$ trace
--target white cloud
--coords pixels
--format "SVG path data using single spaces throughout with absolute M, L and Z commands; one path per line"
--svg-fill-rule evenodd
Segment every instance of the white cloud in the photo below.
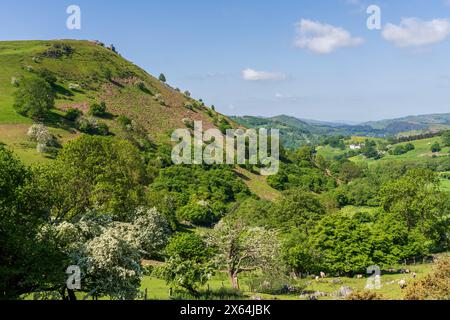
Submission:
M 279 81 L 284 80 L 286 79 L 286 75 L 282 73 L 269 72 L 263 71 L 257 71 L 253 69 L 248 68 L 242 71 L 242 78 L 247 81 Z
M 348 47 L 354 47 L 360 45 L 365 41 L 362 38 L 354 37 L 345 29 L 326 24 L 305 19 L 303 19 L 298 23 L 296 24 L 297 30 L 297 35 L 294 43 L 297 47 L 310 50 L 315 53 L 324 54 L 328 54 L 333 52 L 339 48 Z
M 392 43 L 398 47 L 412 47 L 410 46 L 419 47 L 440 42 L 446 39 L 450 33 L 450 21 L 447 19 L 436 19 L 429 21 L 424 21 L 417 18 L 402 18 L 400 25 L 396 25 L 389 23 L 384 27 L 382 34 L 384 39 Z

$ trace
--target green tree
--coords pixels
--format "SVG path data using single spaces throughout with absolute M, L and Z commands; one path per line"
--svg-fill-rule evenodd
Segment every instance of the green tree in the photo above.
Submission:
M 199 296 L 198 287 L 205 284 L 213 274 L 213 266 L 209 259 L 211 256 L 211 250 L 203 240 L 196 234 L 185 233 L 174 236 L 166 248 L 166 252 L 168 259 L 165 266 L 161 268 L 158 272 L 166 281 L 168 285 L 182 287 L 195 296 Z
M 325 210 L 321 204 L 318 197 L 308 192 L 298 189 L 294 189 L 285 193 L 284 196 L 275 207 L 273 212 L 275 225 L 277 227 L 282 227 L 286 229 L 289 229 L 293 227 L 300 230 L 304 233 L 308 235 L 311 230 L 317 222 L 325 214 Z
M 443 133 L 442 137 L 443 143 L 446 147 L 450 147 L 450 131 L 446 131 L 448 132 Z
M 87 208 L 91 208 L 95 205 L 99 207 L 102 212 L 106 212 L 118 218 L 126 220 L 128 215 L 143 202 L 143 185 L 146 181 L 145 170 L 145 165 L 138 151 L 130 142 L 111 138 L 85 135 L 64 145 L 55 162 L 36 168 L 37 174 L 36 188 L 41 189 L 46 198 L 51 202 L 52 216 L 58 221 L 65 218 L 83 214 Z
M 0 252 L 0 299 L 18 299 L 20 295 L 32 293 L 34 291 L 51 291 L 59 289 L 65 278 L 64 270 L 68 265 L 53 236 L 41 232 L 47 223 L 47 215 L 45 199 L 31 184 L 32 173 L 19 162 L 10 151 L 6 150 L 4 146 L 0 146 L 0 241 L 1 245 Z
M 45 68 L 37 71 L 38 76 L 40 77 L 53 87 L 57 81 L 57 78 L 55 74 L 51 71 Z
M 432 144 L 431 149 L 431 150 L 433 153 L 440 152 L 442 149 L 441 145 L 437 142 L 436 142 Z
M 167 80 L 164 74 L 162 72 L 159 77 L 159 79 L 160 81 L 165 83 Z
M 17 112 L 25 116 L 35 119 L 42 119 L 54 106 L 54 94 L 50 85 L 44 80 L 40 78 L 32 78 L 30 79 L 24 79 L 21 83 L 15 94 L 14 108 L 15 108 Z
M 394 214 L 397 219 L 403 222 L 410 232 L 416 229 L 429 239 L 439 242 L 446 238 L 446 233 L 445 229 L 449 227 L 449 221 L 448 214 L 449 212 L 447 196 L 439 190 L 440 184 L 438 177 L 435 173 L 427 169 L 411 169 L 401 178 L 385 184 L 381 191 L 381 204 L 383 209 L 387 212 Z

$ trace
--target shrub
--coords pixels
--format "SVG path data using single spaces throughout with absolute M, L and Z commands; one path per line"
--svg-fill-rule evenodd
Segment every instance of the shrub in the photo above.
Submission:
M 202 204 L 196 203 L 191 203 L 181 208 L 178 212 L 178 218 L 181 220 L 190 222 L 195 225 L 208 225 L 214 222 L 216 218 L 213 213 L 208 206 Z
M 439 143 L 437 142 L 436 142 L 431 146 L 431 150 L 433 153 L 440 152 L 442 149 Z
M 69 84 L 69 89 L 72 90 L 80 90 L 80 85 L 72 83 Z
M 40 55 L 43 57 L 56 59 L 60 58 L 64 56 L 70 56 L 74 51 L 74 50 L 69 44 L 63 43 L 55 43 L 47 50 L 43 53 Z
M 93 134 L 98 125 L 97 121 L 93 118 L 91 117 L 87 117 L 81 116 L 76 120 L 77 128 L 82 132 L 90 134 Z
M 184 105 L 184 107 L 190 110 L 193 110 L 194 109 L 194 105 L 192 103 L 188 102 L 187 101 Z
M 106 114 L 106 110 L 107 108 L 105 103 L 103 102 L 102 102 L 99 104 L 95 103 L 90 106 L 89 110 L 89 114 L 93 116 L 101 117 L 105 115 Z
M 165 83 L 167 80 L 164 74 L 162 72 L 159 77 L 159 79 L 160 81 Z
M 117 120 L 118 122 L 123 129 L 128 129 L 132 124 L 132 120 L 127 117 L 123 115 L 122 115 L 117 118 Z
M 41 153 L 47 152 L 51 147 L 58 147 L 59 145 L 55 136 L 50 133 L 47 127 L 42 124 L 33 124 L 29 129 L 27 133 L 28 138 L 32 141 L 37 143 L 37 151 Z
M 51 85 L 53 85 L 57 82 L 57 78 L 56 76 L 53 72 L 49 70 L 44 68 L 37 71 L 38 76 L 44 80 Z
M 109 129 L 107 125 L 103 123 L 99 123 L 96 119 L 92 117 L 88 117 L 80 116 L 76 121 L 77 127 L 80 131 L 88 134 L 107 135 L 109 134 Z
M 100 123 L 99 125 L 98 123 L 97 130 L 97 134 L 101 135 L 106 136 L 110 134 L 109 127 L 104 123 Z
M 69 108 L 66 113 L 64 117 L 70 121 L 75 121 L 76 119 L 82 115 L 82 113 L 79 109 L 73 108 Z
M 438 260 L 432 272 L 426 276 L 426 277 L 407 286 L 406 293 L 404 299 L 407 300 L 450 300 L 450 255 L 445 255 Z
M 12 77 L 11 80 L 11 85 L 15 86 L 13 87 L 18 87 L 19 85 L 19 81 L 16 77 Z
M 376 292 L 368 290 L 365 290 L 361 291 L 352 291 L 346 298 L 346 300 L 385 300 L 385 298 L 383 295 L 379 294 Z
M 166 249 L 166 254 L 170 257 L 177 256 L 185 260 L 204 261 L 208 257 L 210 252 L 207 248 L 205 243 L 201 237 L 194 233 L 183 233 L 177 235 L 171 239 Z

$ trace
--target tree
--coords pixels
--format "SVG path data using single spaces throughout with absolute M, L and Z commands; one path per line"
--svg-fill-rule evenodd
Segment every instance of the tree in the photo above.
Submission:
M 159 77 L 159 79 L 160 81 L 165 83 L 167 80 L 164 74 L 162 72 Z
M 190 222 L 195 225 L 207 225 L 213 223 L 216 218 L 211 210 L 207 204 L 203 203 L 190 203 L 180 209 L 177 215 L 178 219 L 182 221 L 186 221 Z
M 325 213 L 325 211 L 318 198 L 318 197 L 308 192 L 298 189 L 287 191 L 281 200 L 275 207 L 273 217 L 274 215 L 275 225 L 277 227 L 283 227 L 287 229 L 293 227 L 302 231 L 303 233 L 308 234 L 317 222 Z
M 95 210 L 90 210 L 80 219 L 71 222 L 65 221 L 55 226 L 54 230 L 64 251 L 71 260 L 71 264 L 79 266 L 82 272 L 82 290 L 97 296 L 108 296 L 114 299 L 134 299 L 138 294 L 142 272 L 140 262 L 143 257 L 151 257 L 160 254 L 168 239 L 169 233 L 167 223 L 162 215 L 154 209 L 140 208 L 133 214 L 134 218 L 129 222 L 116 222 L 102 213 Z M 72 294 L 72 298 L 76 297 Z
M 223 220 L 216 225 L 210 236 L 209 242 L 217 251 L 216 260 L 220 267 L 225 267 L 232 285 L 234 289 L 239 289 L 238 275 L 246 271 L 260 270 L 265 274 L 270 273 L 279 268 L 280 258 L 280 244 L 278 240 L 278 236 L 276 232 L 262 228 L 252 228 L 245 226 L 240 220 L 230 221 Z
M 53 87 L 57 81 L 57 78 L 55 74 L 51 71 L 45 68 L 37 71 L 38 76 L 40 77 Z
M 118 219 L 128 220 L 129 216 L 143 201 L 143 184 L 146 180 L 145 171 L 145 165 L 138 151 L 130 142 L 111 138 L 85 135 L 77 139 L 65 144 L 53 163 L 37 167 L 35 184 L 37 189 L 41 190 L 51 209 L 52 216 L 56 221 L 83 214 L 87 208 L 97 205 L 102 212 L 106 212 Z
M 201 237 L 195 234 L 184 233 L 176 236 L 172 239 L 166 248 L 166 252 L 168 259 L 165 266 L 156 271 L 169 285 L 182 287 L 194 296 L 199 296 L 198 287 L 205 284 L 209 280 L 213 273 L 213 265 L 209 260 L 211 251 Z
M 442 137 L 443 143 L 446 147 L 450 147 L 450 131 L 446 131 L 448 132 L 443 133 Z
M 21 295 L 31 293 L 35 291 L 49 291 L 59 287 L 66 277 L 64 270 L 68 265 L 53 236 L 41 232 L 47 222 L 47 215 L 45 199 L 31 184 L 32 173 L 19 162 L 5 147 L 0 145 L 0 241 L 1 245 L 0 252 L 0 299 L 18 299 Z
M 170 257 L 178 256 L 182 259 L 187 260 L 191 260 L 199 262 L 206 261 L 211 254 L 211 250 L 207 246 L 205 242 L 201 237 L 194 233 L 182 233 L 178 234 L 172 238 L 166 248 L 166 254 Z
M 431 151 L 434 153 L 440 152 L 442 149 L 439 143 L 438 142 L 434 142 L 436 143 L 433 143 L 431 147 Z
M 381 205 L 385 211 L 396 214 L 407 226 L 410 231 L 417 226 L 424 232 L 430 231 L 430 226 L 446 213 L 442 211 L 444 204 L 441 199 L 439 189 L 439 179 L 435 173 L 427 169 L 412 169 L 405 174 L 402 178 L 392 181 L 384 185 L 381 191 Z
M 50 85 L 44 80 L 40 78 L 33 78 L 29 79 L 24 79 L 21 83 L 15 94 L 15 98 L 14 107 L 19 114 L 35 119 L 42 119 L 54 106 L 54 94 Z

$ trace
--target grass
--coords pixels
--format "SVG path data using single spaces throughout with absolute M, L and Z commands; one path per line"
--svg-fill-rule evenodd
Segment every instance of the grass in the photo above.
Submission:
M 348 150 L 344 150 L 332 147 L 328 145 L 326 146 L 320 146 L 316 148 L 318 156 L 319 155 L 320 155 L 326 159 L 332 159 L 336 156 L 340 156 L 345 154 Z
M 43 157 L 33 152 L 31 147 L 23 147 L 27 142 L 25 127 L 31 125 L 33 121 L 16 113 L 13 107 L 14 93 L 17 89 L 11 82 L 12 78 L 20 79 L 34 77 L 37 70 L 47 69 L 54 73 L 58 79 L 56 86 L 57 97 L 53 114 L 57 114 L 72 107 L 86 112 L 90 104 L 97 102 L 106 102 L 109 112 L 115 116 L 123 115 L 135 121 L 137 125 L 146 131 L 153 142 L 168 142 L 173 129 L 184 128 L 183 118 L 202 122 L 205 130 L 215 127 L 213 120 L 207 113 L 207 107 L 203 106 L 190 110 L 183 106 L 189 99 L 168 85 L 163 83 L 140 68 L 112 51 L 88 41 L 68 40 L 58 41 L 0 41 L 0 127 L 0 140 L 10 146 L 27 163 L 45 160 Z M 55 44 L 61 42 L 69 45 L 75 50 L 71 55 L 58 58 L 43 57 L 42 54 Z M 56 129 L 64 129 L 68 132 L 58 132 L 62 136 L 72 135 L 70 128 L 50 123 L 50 127 Z M 117 127 L 114 118 L 107 123 L 113 129 Z M 15 135 L 12 139 L 8 130 L 13 130 Z M 144 91 L 137 85 L 143 83 Z M 18 125 L 16 130 L 11 125 Z
M 279 191 L 275 189 L 268 185 L 267 181 L 267 177 L 256 174 L 242 168 L 237 165 L 235 169 L 236 174 L 240 177 L 250 190 L 250 191 L 258 196 L 262 199 L 270 201 L 274 201 L 280 197 L 281 195 Z
M 303 288 L 303 296 L 301 293 L 291 294 L 268 294 L 256 292 L 251 292 L 246 282 L 246 275 L 240 277 L 240 284 L 242 292 L 242 299 L 250 299 L 257 297 L 268 300 L 300 300 L 305 299 L 307 295 L 318 292 L 325 293 L 326 296 L 318 298 L 327 300 L 336 299 L 335 294 L 342 286 L 347 286 L 355 290 L 364 290 L 367 283 L 367 278 L 332 277 L 318 280 L 312 279 L 300 279 L 293 282 Z M 405 266 L 401 265 L 396 266 L 396 269 L 408 269 L 418 275 L 415 280 L 411 274 L 403 274 L 399 273 L 393 274 L 381 274 L 381 282 L 382 288 L 375 291 L 381 294 L 387 299 L 392 300 L 399 300 L 403 298 L 403 292 L 398 283 L 401 280 L 406 280 L 407 283 L 417 280 L 425 276 L 431 271 L 433 264 L 428 263 Z M 170 290 L 163 280 L 152 277 L 146 276 L 142 278 L 141 286 L 141 290 L 147 289 L 147 298 L 150 300 L 165 300 L 170 299 Z M 231 290 L 231 285 L 226 276 L 227 275 L 223 273 L 213 277 L 205 286 L 200 289 L 203 291 L 218 291 L 222 289 L 229 291 Z
M 440 181 L 441 179 L 441 184 L 442 190 L 450 192 L 450 180 L 448 179 L 441 178 Z
M 350 158 L 351 161 L 358 163 L 365 162 L 371 165 L 376 163 L 401 162 L 424 162 L 432 158 L 433 156 L 438 157 L 444 157 L 450 155 L 450 147 L 446 147 L 442 148 L 441 152 L 437 153 L 431 153 L 431 145 L 436 142 L 441 143 L 442 146 L 442 141 L 441 137 L 434 137 L 432 138 L 412 141 L 403 143 L 395 144 L 392 148 L 410 143 L 414 145 L 415 149 L 409 152 L 402 155 L 393 155 L 387 154 L 382 158 L 378 160 L 368 159 L 361 155 Z

